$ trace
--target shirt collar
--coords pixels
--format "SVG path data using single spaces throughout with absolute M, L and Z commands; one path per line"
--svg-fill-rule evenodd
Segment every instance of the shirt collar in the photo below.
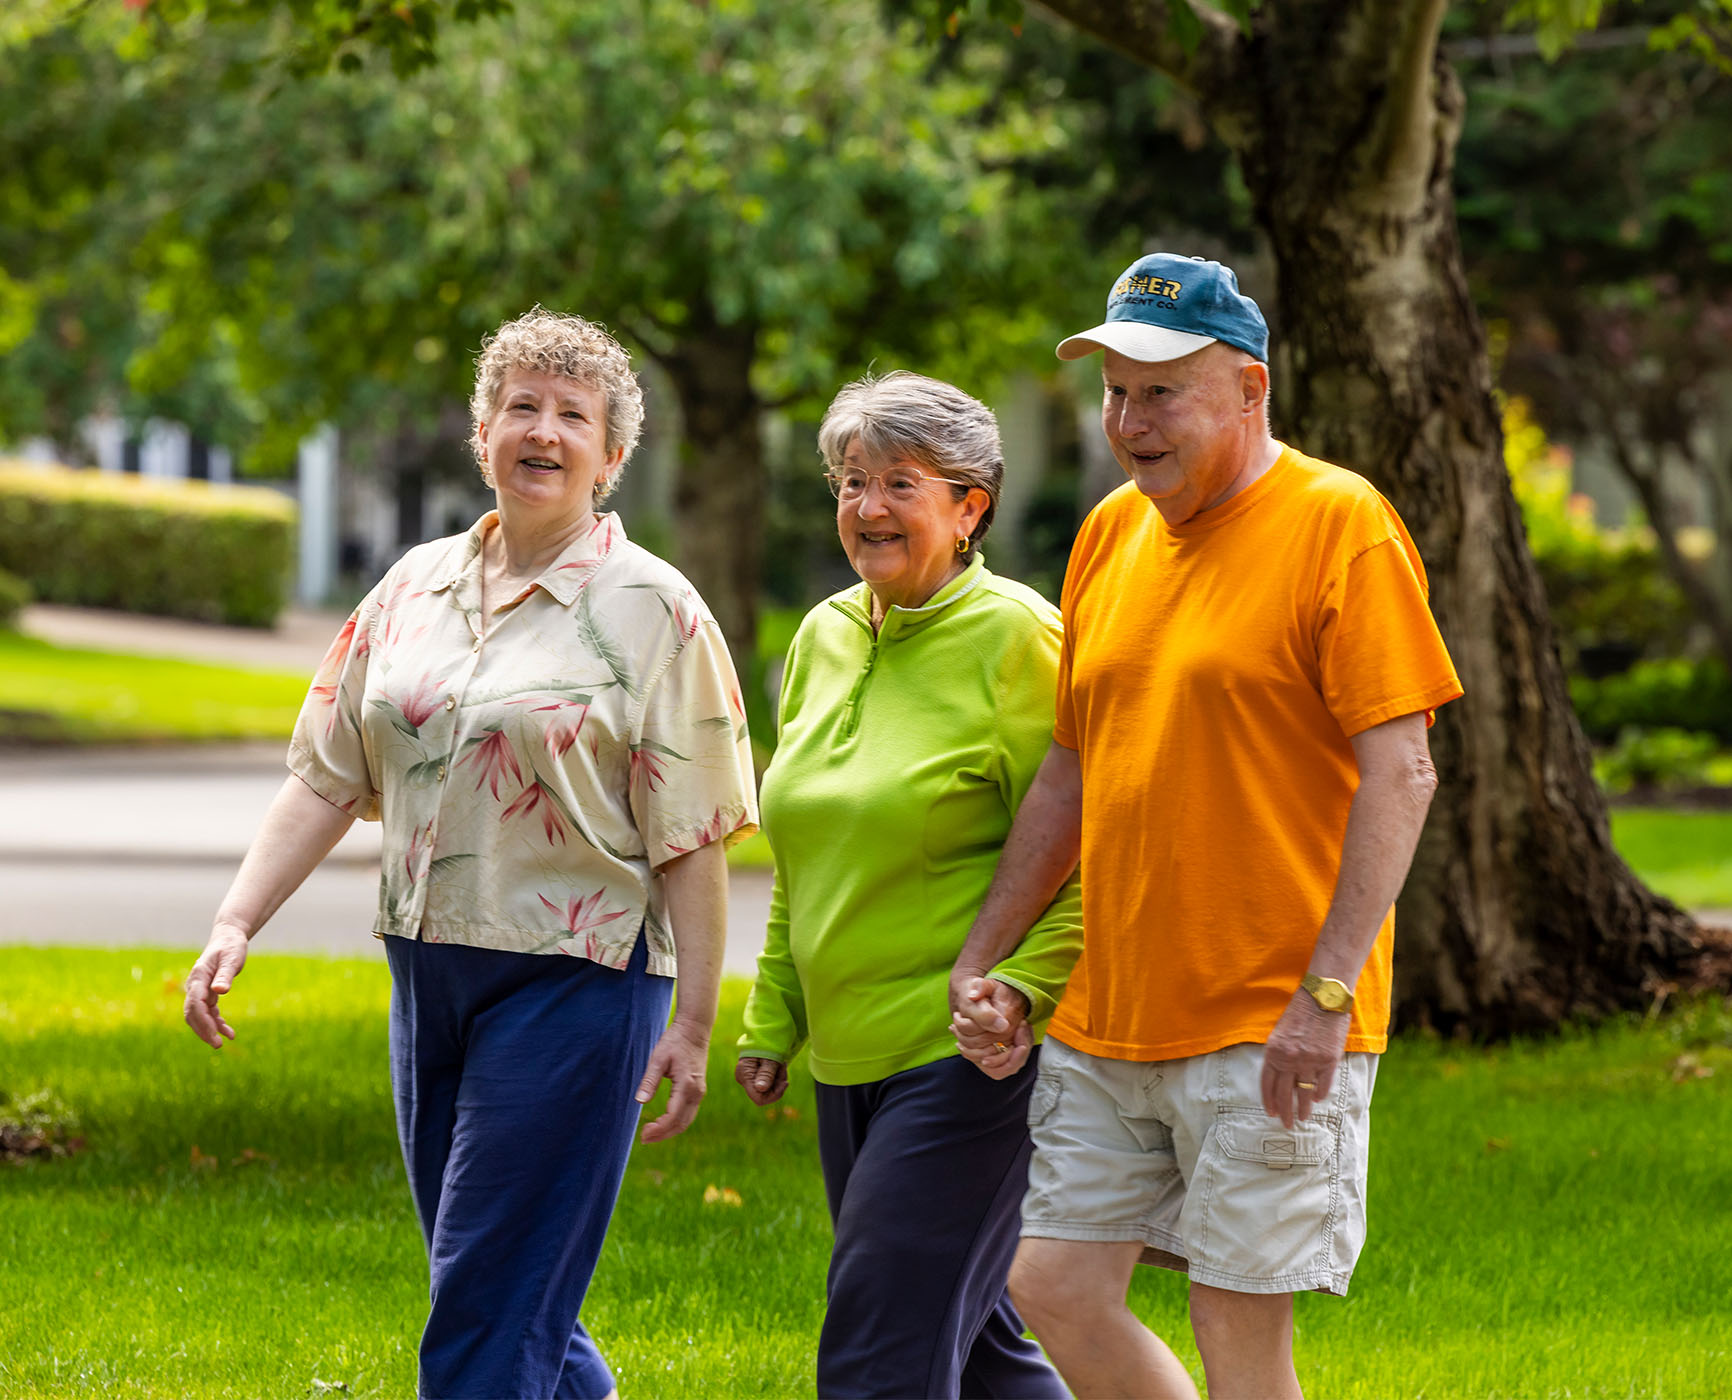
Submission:
M 573 541 L 530 586 L 540 586 L 563 606 L 571 606 L 598 567 L 627 537 L 618 513 L 598 514 L 591 528 Z M 498 521 L 498 511 L 490 511 L 481 516 L 465 535 L 454 538 L 429 592 L 439 592 L 452 587 L 471 574 L 479 581 L 484 536 Z
M 961 599 L 973 591 L 988 575 L 982 552 L 977 548 L 967 566 L 955 577 L 945 583 L 925 604 L 910 608 L 893 605 L 888 608 L 877 633 L 880 640 L 888 641 L 901 634 L 918 630 L 941 616 Z M 872 600 L 868 584 L 863 584 L 832 600 L 832 604 L 871 631 L 870 614 Z

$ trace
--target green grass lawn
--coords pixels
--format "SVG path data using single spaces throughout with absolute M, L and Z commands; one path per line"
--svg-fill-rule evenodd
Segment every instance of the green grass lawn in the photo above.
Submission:
M 79 1113 L 88 1149 L 70 1158 L 0 1168 L 0 1395 L 306 1396 L 410 1394 L 426 1268 L 397 1154 L 386 1079 L 386 971 L 379 963 L 257 955 L 227 1003 L 241 1039 L 215 1055 L 180 1026 L 179 953 L 0 948 L 0 1087 L 19 1094 L 49 1086 Z M 1348 1299 L 1299 1299 L 1297 1359 L 1312 1397 L 1732 1396 L 1732 1008 L 1709 1001 L 1662 1020 L 1483 1052 L 1405 1039 L 1386 1056 L 1377 1090 L 1370 1242 Z M 725 1047 L 737 1029 L 744 986 L 729 983 L 708 1101 L 694 1130 L 675 1142 L 637 1150 L 585 1316 L 629 1397 L 809 1395 L 829 1235 L 817 1165 L 810 1080 L 798 1075 L 785 1113 L 755 1110 L 731 1084 Z M 1133 1305 L 1193 1362 L 1178 1279 L 1139 1269 Z M 705 1203 L 708 1187 L 737 1191 L 741 1204 Z
M 1613 838 L 1618 850 L 1648 885 L 1686 908 L 1732 909 L 1732 811 L 1683 811 L 1643 808 L 1614 808 L 1611 814 Z
M 306 675 L 241 670 L 193 662 L 63 647 L 0 628 L 0 740 L 142 743 L 285 738 L 290 732 L 308 683 Z

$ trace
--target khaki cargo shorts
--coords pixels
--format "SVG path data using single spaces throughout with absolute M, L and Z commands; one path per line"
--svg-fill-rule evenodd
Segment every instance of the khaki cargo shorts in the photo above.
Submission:
M 1046 1037 L 1028 1112 L 1034 1151 L 1022 1213 L 1022 1236 L 1078 1241 L 1143 1242 L 1143 1261 L 1183 1271 L 1196 1283 L 1249 1294 L 1318 1291 L 1344 1295 L 1365 1237 L 1369 1107 L 1378 1060 L 1376 1054 L 1348 1053 L 1329 1097 L 1289 1132 L 1261 1106 L 1262 1044 L 1243 1044 L 1184 1059 L 1142 1062 L 1095 1057 Z

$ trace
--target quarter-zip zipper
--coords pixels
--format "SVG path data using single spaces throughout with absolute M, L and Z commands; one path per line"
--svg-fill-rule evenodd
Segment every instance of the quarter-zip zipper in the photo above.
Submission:
M 845 740 L 852 738 L 857 731 L 865 690 L 877 662 L 882 632 L 874 631 L 868 619 L 863 618 L 854 606 L 838 605 L 838 610 L 866 632 L 869 639 L 866 661 L 857 678 L 844 705 L 841 738 Z

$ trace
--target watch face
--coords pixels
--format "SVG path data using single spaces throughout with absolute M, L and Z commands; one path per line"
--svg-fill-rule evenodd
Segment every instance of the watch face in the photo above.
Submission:
M 1351 1005 L 1351 994 L 1339 981 L 1308 976 L 1305 981 L 1305 987 L 1323 1010 L 1340 1013 Z

